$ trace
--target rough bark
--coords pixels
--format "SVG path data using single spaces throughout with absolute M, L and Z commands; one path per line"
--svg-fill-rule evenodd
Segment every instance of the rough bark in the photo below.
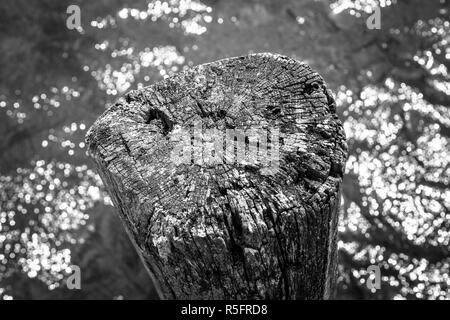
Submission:
M 322 78 L 307 65 L 291 58 L 266 53 L 222 60 L 198 66 L 141 90 L 131 91 L 120 99 L 97 120 L 88 133 L 89 151 L 124 223 L 163 298 L 174 299 L 315 299 L 328 298 L 335 282 L 336 262 L 336 235 L 341 182 L 347 147 L 342 126 L 336 115 L 334 101 Z M 260 163 L 237 162 L 208 164 L 194 161 L 187 163 L 174 163 L 171 154 L 179 141 L 178 130 L 199 122 L 206 128 L 215 128 L 221 133 L 230 128 L 248 129 L 256 126 L 268 130 L 279 129 L 279 169 L 270 171 Z M 273 156 L 276 150 L 272 147 L 267 154 Z M 204 144 L 209 137 L 200 137 Z

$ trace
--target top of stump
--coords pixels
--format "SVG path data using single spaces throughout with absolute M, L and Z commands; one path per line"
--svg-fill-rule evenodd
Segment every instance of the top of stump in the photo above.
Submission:
M 342 176 L 346 155 L 346 148 L 344 132 L 336 113 L 334 100 L 323 79 L 306 64 L 285 56 L 267 53 L 262 53 L 225 59 L 197 66 L 147 87 L 127 93 L 97 119 L 87 134 L 89 154 L 114 178 L 114 182 L 133 199 L 133 203 L 148 203 L 152 209 L 175 212 L 196 210 L 212 197 L 219 197 L 232 185 L 241 188 L 254 185 L 270 195 L 282 190 L 285 206 L 291 206 L 290 199 L 300 196 L 306 201 L 312 201 L 319 188 L 330 189 L 330 193 L 334 191 Z M 280 134 L 279 159 L 279 170 L 271 172 L 262 166 L 242 163 L 211 165 L 200 165 L 193 163 L 175 163 L 171 155 L 181 138 L 179 132 L 200 122 L 203 129 L 215 128 L 221 132 L 233 128 L 246 130 L 256 127 L 272 132 L 277 128 Z

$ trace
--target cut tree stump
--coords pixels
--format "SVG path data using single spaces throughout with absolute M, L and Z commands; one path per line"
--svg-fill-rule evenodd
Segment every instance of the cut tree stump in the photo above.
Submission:
M 336 114 L 334 99 L 320 76 L 304 63 L 281 55 L 263 53 L 222 60 L 194 67 L 143 89 L 129 92 L 112 106 L 94 123 L 87 136 L 90 154 L 130 236 L 143 260 L 161 297 L 167 299 L 321 299 L 330 297 L 336 278 L 337 225 L 340 202 L 340 189 L 347 150 L 343 128 Z M 259 130 L 256 138 L 247 132 Z

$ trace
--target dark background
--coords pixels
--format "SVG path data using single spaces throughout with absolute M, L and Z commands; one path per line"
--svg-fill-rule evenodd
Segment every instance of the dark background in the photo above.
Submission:
M 0 5 L 0 298 L 12 299 L 147 299 L 156 297 L 149 280 L 129 241 L 101 183 L 85 153 L 84 137 L 88 128 L 110 103 L 126 91 L 148 85 L 192 65 L 252 52 L 271 52 L 284 54 L 307 62 L 325 78 L 336 94 L 339 116 L 344 122 L 350 153 L 343 185 L 343 206 L 340 223 L 340 273 L 337 299 L 449 299 L 450 185 L 449 151 L 450 123 L 450 88 L 449 1 L 388 0 L 384 1 L 214 0 L 124 1 L 33 1 L 1 0 Z M 81 267 L 82 290 L 67 290 L 65 283 L 71 263 Z M 368 265 L 378 265 L 381 269 L 381 289 L 371 293 L 366 286 Z M 72 4 L 81 6 L 81 30 L 70 30 L 66 27 L 67 7 Z M 371 7 L 381 5 L 381 30 L 369 30 L 365 23 Z

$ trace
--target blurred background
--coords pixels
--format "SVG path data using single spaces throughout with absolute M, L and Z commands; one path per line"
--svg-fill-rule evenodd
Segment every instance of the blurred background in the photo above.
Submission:
M 154 299 L 156 295 L 91 162 L 87 159 L 84 137 L 88 128 L 107 106 L 128 90 L 144 87 L 193 65 L 252 52 L 280 53 L 307 62 L 324 77 L 336 95 L 339 115 L 344 123 L 349 145 L 349 155 L 343 187 L 343 205 L 339 228 L 339 284 L 336 295 L 337 299 L 450 299 L 450 166 L 450 75 L 450 8 L 449 1 L 389 0 L 332 1 L 264 0 L 58 1 L 1 0 L 0 5 L 0 299 Z M 368 265 L 378 265 L 381 269 L 381 290 L 366 289 Z M 66 28 L 67 7 L 73 4 L 81 8 L 81 27 L 74 30 Z M 72 263 L 81 267 L 81 290 L 68 290 L 65 284 Z M 370 30 L 365 23 L 375 6 L 381 9 L 381 28 Z

